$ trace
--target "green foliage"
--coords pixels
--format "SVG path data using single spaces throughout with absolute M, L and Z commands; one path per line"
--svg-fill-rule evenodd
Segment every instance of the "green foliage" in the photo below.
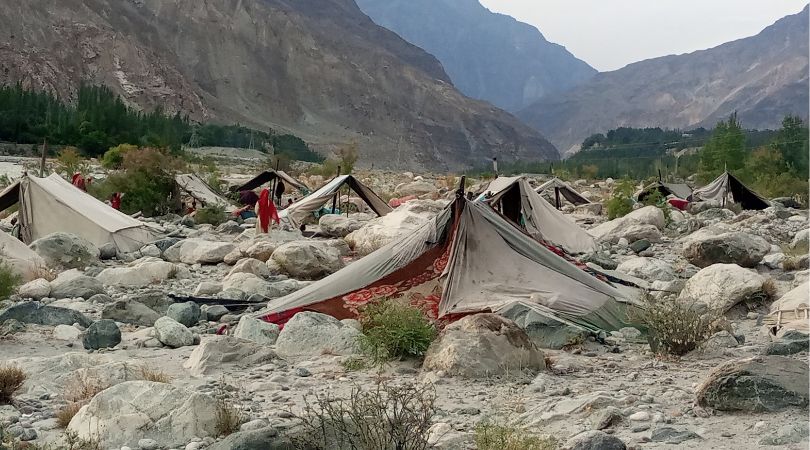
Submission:
M 611 220 L 625 215 L 632 212 L 634 203 L 632 198 L 634 191 L 634 183 L 630 180 L 620 180 L 615 185 L 612 196 L 605 204 L 609 219 Z
M 106 200 L 115 192 L 123 193 L 121 209 L 124 213 L 131 214 L 140 211 L 146 216 L 163 215 L 177 208 L 177 196 L 174 175 L 178 169 L 182 167 L 180 160 L 156 148 L 143 148 L 136 151 L 126 152 L 123 157 L 122 171 L 112 174 L 102 182 L 90 188 L 92 193 L 98 198 Z
M 716 126 L 711 137 L 700 152 L 700 176 L 705 181 L 709 181 L 717 177 L 725 170 L 733 171 L 742 168 L 745 161 L 746 154 L 745 150 L 746 140 L 742 127 L 737 117 L 736 113 L 732 113 L 727 121 L 720 121 Z
M 58 154 L 56 160 L 56 169 L 58 173 L 69 180 L 71 179 L 72 175 L 78 172 L 86 175 L 89 169 L 89 165 L 86 160 L 82 157 L 77 148 L 73 147 L 64 147 Z
M 391 360 L 412 357 L 422 357 L 436 336 L 436 329 L 420 309 L 397 301 L 393 299 L 386 299 L 368 305 L 362 310 L 359 319 L 362 325 L 363 333 L 360 337 L 360 346 L 364 353 L 368 355 L 374 365 L 381 365 Z
M 178 115 L 166 115 L 160 107 L 150 113 L 143 113 L 127 107 L 113 91 L 106 87 L 81 85 L 74 103 L 68 104 L 46 92 L 29 91 L 19 85 L 0 87 L 0 140 L 22 143 L 39 144 L 46 140 L 51 144 L 76 146 L 89 156 L 99 156 L 111 147 L 124 143 L 135 143 L 179 150 L 180 146 L 190 129 L 189 120 Z
M 810 149 L 807 142 L 810 138 L 810 131 L 801 118 L 794 116 L 788 116 L 783 119 L 782 126 L 773 142 L 773 147 L 781 153 L 783 159 L 792 172 L 798 176 L 802 176 L 806 179 L 810 167 L 808 167 L 808 158 L 810 158 Z
M 541 437 L 532 435 L 526 430 L 508 426 L 495 424 L 486 421 L 478 424 L 475 429 L 475 442 L 477 450 L 553 450 L 558 448 L 558 442 L 553 436 Z
M 122 167 L 124 160 L 124 155 L 130 151 L 136 151 L 139 147 L 129 144 L 122 144 L 111 148 L 105 152 L 101 160 L 101 165 L 107 169 L 119 169 Z
M 19 276 L 14 272 L 11 266 L 0 260 L 0 301 L 7 298 L 14 293 L 21 280 Z
M 218 226 L 228 220 L 228 215 L 224 208 L 220 205 L 208 205 L 202 208 L 199 208 L 194 216 L 195 222 L 199 224 L 210 224 L 214 226 Z
M 670 223 L 671 219 L 671 207 L 667 201 L 666 197 L 658 190 L 654 190 L 646 196 L 642 202 L 643 205 L 648 206 L 655 206 L 662 210 L 666 223 Z
M 357 144 L 353 142 L 350 144 L 341 148 L 338 152 L 338 163 L 341 169 L 342 174 L 351 174 L 353 170 L 355 164 L 358 158 Z
M 281 135 L 274 135 L 271 140 L 274 150 L 275 155 L 286 157 L 288 159 L 311 162 L 322 162 L 326 159 L 321 155 L 311 150 L 307 144 L 301 139 L 296 136 L 287 134 Z

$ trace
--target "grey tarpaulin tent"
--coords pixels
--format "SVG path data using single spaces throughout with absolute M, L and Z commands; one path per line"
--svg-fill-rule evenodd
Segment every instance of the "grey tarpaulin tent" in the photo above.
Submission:
M 343 269 L 292 294 L 273 301 L 257 316 L 266 321 L 282 324 L 300 310 L 318 311 L 341 319 L 355 316 L 359 308 L 371 301 L 386 298 L 398 298 L 420 307 L 433 318 L 450 320 L 466 314 L 485 311 L 497 312 L 514 305 L 521 304 L 558 321 L 590 330 L 615 330 L 627 325 L 627 307 L 637 304 L 611 285 L 562 258 L 514 226 L 485 203 L 468 201 L 460 195 L 433 220 L 406 236 L 387 245 Z
M 691 201 L 716 201 L 725 206 L 726 201 L 729 200 L 734 203 L 740 204 L 743 209 L 754 210 L 761 210 L 769 207 L 770 203 L 760 195 L 748 188 L 734 176 L 726 171 L 708 185 L 693 191 Z
M 654 191 L 659 191 L 664 198 L 671 195 L 683 200 L 687 200 L 692 194 L 692 190 L 687 184 L 672 183 L 668 183 L 660 181 L 657 181 L 643 188 L 637 196 L 638 201 L 642 201 Z
M 219 205 L 229 212 L 236 209 L 230 202 L 218 194 L 204 181 L 194 174 L 179 174 L 175 176 L 175 180 L 179 187 L 190 196 L 198 201 L 204 206 Z
M 246 190 L 252 190 L 257 188 L 276 179 L 283 181 L 288 187 L 296 189 L 304 193 L 308 191 L 308 187 L 282 170 L 268 170 L 257 175 L 253 178 L 242 185 L 232 189 L 238 192 Z
M 548 203 L 542 196 L 533 190 L 525 177 L 499 177 L 491 183 L 486 192 L 492 194 L 485 201 L 497 209 L 508 219 L 525 230 L 528 234 L 537 239 L 562 248 L 569 253 L 586 253 L 594 250 L 596 246 L 594 238 L 568 217 Z
M 539 186 L 536 190 L 537 193 L 550 195 L 554 201 L 554 205 L 557 209 L 561 208 L 562 204 L 560 197 L 561 196 L 573 204 L 577 206 L 590 203 L 590 201 L 584 197 L 569 185 L 556 177 Z
M 4 191 L 4 196 L 0 198 L 0 205 L 5 205 L 16 198 L 20 204 L 19 217 L 23 242 L 28 243 L 54 232 L 65 232 L 77 235 L 98 246 L 112 242 L 122 253 L 131 252 L 156 239 L 154 233 L 143 223 L 114 209 L 72 185 L 56 174 L 43 178 L 26 176 L 21 179 L 17 188 Z
M 309 217 L 339 195 L 340 188 L 347 186 L 352 190 L 379 216 L 383 216 L 392 211 L 391 207 L 372 190 L 351 175 L 343 175 L 335 178 L 316 191 L 300 200 L 281 212 L 280 216 L 282 220 L 289 221 L 292 226 L 299 227 Z

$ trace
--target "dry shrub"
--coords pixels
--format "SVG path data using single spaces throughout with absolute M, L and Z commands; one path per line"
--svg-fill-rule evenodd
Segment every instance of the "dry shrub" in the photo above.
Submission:
M 241 409 L 236 405 L 229 392 L 225 390 L 226 383 L 223 377 L 215 393 L 216 401 L 216 417 L 217 421 L 215 431 L 218 436 L 227 436 L 239 430 L 240 426 L 245 423 L 247 418 Z M 239 390 L 235 394 L 236 398 L 241 398 Z
M 701 309 L 697 307 L 695 303 L 682 302 L 674 298 L 665 298 L 657 300 L 647 294 L 644 298 L 643 306 L 634 312 L 634 319 L 645 325 L 648 329 L 648 340 L 653 351 L 662 355 L 682 356 L 695 349 L 712 336 L 717 329 L 716 323 L 721 323 L 722 311 Z
M 428 442 L 428 432 L 437 411 L 435 390 L 431 386 L 410 384 L 397 385 L 387 381 L 379 383 L 374 387 L 365 391 L 358 387 L 353 388 L 349 398 L 336 398 L 327 394 L 304 397 L 304 412 L 299 418 L 302 422 L 302 431 L 292 438 L 294 447 L 301 449 L 326 449 L 339 448 L 358 450 L 424 450 L 432 447 Z
M 81 402 L 71 402 L 65 406 L 56 413 L 57 425 L 61 428 L 67 428 L 67 427 L 72 419 L 85 404 Z
M 111 386 L 100 382 L 102 381 L 86 376 L 74 376 L 66 385 L 63 397 L 66 401 L 77 403 L 88 402 L 96 395 Z
M 159 370 L 155 370 L 145 367 L 140 367 L 140 373 L 144 380 L 154 382 L 163 383 L 167 384 L 171 382 L 171 377 L 164 372 Z
M 102 450 L 99 440 L 94 438 L 86 439 L 79 436 L 78 433 L 71 431 L 66 431 L 64 435 L 65 445 L 65 450 Z
M 0 260 L 0 300 L 7 298 L 15 293 L 17 287 L 20 283 L 21 279 L 12 268 L 11 266 Z
M 793 271 L 802 270 L 807 268 L 807 261 L 806 257 L 802 256 L 793 256 L 785 259 L 782 264 L 784 271 Z
M 558 447 L 558 443 L 556 439 L 550 436 L 542 437 L 533 435 L 523 429 L 486 422 L 482 422 L 477 425 L 475 429 L 475 441 L 477 450 L 553 450 Z
M 23 384 L 27 377 L 26 373 L 18 367 L 11 365 L 2 365 L 0 368 L 0 405 L 5 404 L 10 404 L 15 393 Z
M 773 279 L 769 278 L 763 282 L 761 290 L 762 295 L 766 301 L 771 301 L 776 299 L 778 291 L 775 283 Z

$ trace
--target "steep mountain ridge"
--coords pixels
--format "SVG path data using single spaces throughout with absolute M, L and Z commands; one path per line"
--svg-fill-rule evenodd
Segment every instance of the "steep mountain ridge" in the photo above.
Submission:
M 734 41 L 709 49 L 686 54 L 656 58 L 635 63 L 618 70 L 599 74 L 587 82 L 567 92 L 546 97 L 518 113 L 519 117 L 545 134 L 564 153 L 572 153 L 586 136 L 620 127 L 657 127 L 682 128 L 702 126 L 712 127 L 735 110 L 746 128 L 777 128 L 785 114 L 798 114 L 806 118 L 808 105 L 808 7 L 803 12 L 783 18 L 754 36 Z
M 582 83 L 596 74 L 596 70 L 577 58 L 560 45 L 548 42 L 538 29 L 508 16 L 491 12 L 476 0 L 357 0 L 359 7 L 378 24 L 394 31 L 408 41 L 426 50 L 438 58 L 459 90 L 471 97 L 485 100 L 509 111 L 517 111 L 546 95 L 561 92 Z
M 31 1 L 0 0 L 0 81 L 51 91 L 69 99 L 82 81 L 107 84 L 132 104 L 148 109 L 160 105 L 171 112 L 182 111 L 197 119 L 212 119 L 294 132 L 324 151 L 355 141 L 361 152 L 360 164 L 397 168 L 458 169 L 480 164 L 495 156 L 501 159 L 558 159 L 557 151 L 538 133 L 504 111 L 460 95 L 436 58 L 374 23 L 350 0 L 89 0 Z

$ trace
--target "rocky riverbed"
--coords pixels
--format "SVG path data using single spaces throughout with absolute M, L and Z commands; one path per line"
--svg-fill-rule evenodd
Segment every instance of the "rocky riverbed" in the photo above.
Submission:
M 281 449 L 297 429 L 306 404 L 317 396 L 348 397 L 355 388 L 367 389 L 377 383 L 411 384 L 435 391 L 437 412 L 431 419 L 430 443 L 439 449 L 474 449 L 475 428 L 482 422 L 509 423 L 532 433 L 555 438 L 560 448 L 808 448 L 808 362 L 807 327 L 770 333 L 772 302 L 784 297 L 808 300 L 807 211 L 775 207 L 756 212 L 711 208 L 691 213 L 672 211 L 668 218 L 656 207 L 639 208 L 624 218 L 608 221 L 590 206 L 565 210 L 599 240 L 600 250 L 577 258 L 630 277 L 662 301 L 698 303 L 725 312 L 724 328 L 682 359 L 656 356 L 639 330 L 627 328 L 600 336 L 588 336 L 548 348 L 539 348 L 528 323 L 483 315 L 470 316 L 444 330 L 424 361 L 393 362 L 381 369 L 351 367 L 358 354 L 359 323 L 314 313 L 299 313 L 282 329 L 254 318 L 264 305 L 354 263 L 359 258 L 412 231 L 438 213 L 452 195 L 452 180 L 401 174 L 368 173 L 363 180 L 388 197 L 418 196 L 382 219 L 362 214 L 322 219 L 315 237 L 306 238 L 297 231 L 278 231 L 256 238 L 251 221 L 199 226 L 191 218 L 167 217 L 151 220 L 167 237 L 126 255 L 95 246 L 74 235 L 47 236 L 31 246 L 48 266 L 36 277 L 30 277 L 11 298 L 0 303 L 0 360 L 23 370 L 28 377 L 10 405 L 0 405 L 0 422 L 6 441 L 62 445 L 67 433 L 97 442 L 105 449 Z M 227 438 L 219 432 L 224 405 L 238 412 L 241 424 Z M 611 191 L 610 181 L 593 184 L 575 183 L 592 200 L 599 201 Z M 187 303 L 189 296 L 229 299 L 244 305 L 230 310 L 223 305 Z M 64 424 L 59 413 L 75 404 L 75 415 Z

